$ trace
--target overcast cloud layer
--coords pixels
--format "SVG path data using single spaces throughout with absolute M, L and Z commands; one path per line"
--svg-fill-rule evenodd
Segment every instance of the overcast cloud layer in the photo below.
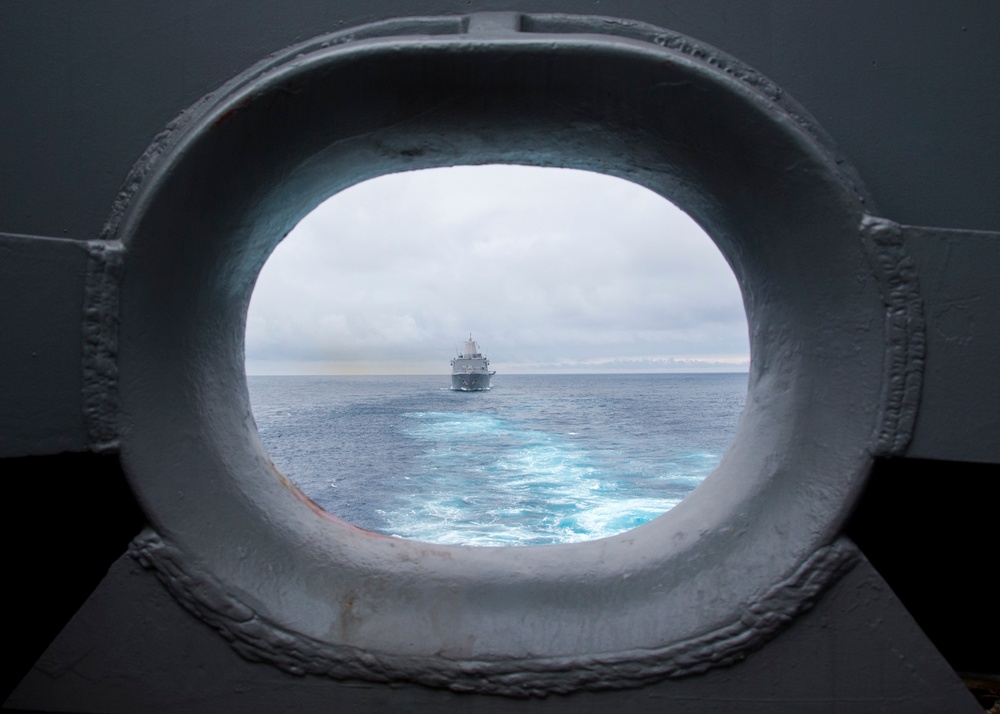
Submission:
M 499 373 L 598 372 L 747 371 L 749 360 L 746 320 L 736 279 L 713 243 L 690 218 L 663 198 L 629 182 L 591 173 L 558 169 L 493 166 L 441 169 L 390 175 L 360 184 L 330 198 L 305 219 L 277 248 L 258 278 L 246 325 L 247 374 L 447 374 L 449 360 L 470 331 Z

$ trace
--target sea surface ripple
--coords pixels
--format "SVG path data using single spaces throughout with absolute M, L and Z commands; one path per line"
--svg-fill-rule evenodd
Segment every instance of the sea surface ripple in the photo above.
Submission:
M 639 375 L 511 375 L 495 377 L 489 392 L 455 392 L 448 389 L 448 377 L 247 377 L 253 409 L 260 436 L 276 466 L 319 506 L 366 530 L 425 542 L 482 546 L 533 545 L 574 542 L 608 536 L 633 528 L 666 512 L 697 487 L 718 462 L 736 430 L 746 396 L 747 374 L 647 374 Z

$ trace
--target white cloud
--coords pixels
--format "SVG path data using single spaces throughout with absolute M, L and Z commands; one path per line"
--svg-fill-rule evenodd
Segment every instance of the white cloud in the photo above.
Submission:
M 654 193 L 623 180 L 579 171 L 503 166 L 440 169 L 391 175 L 360 184 L 332 197 L 304 219 L 275 251 L 260 275 L 247 318 L 247 367 L 249 373 L 439 373 L 445 371 L 455 346 L 471 331 L 488 352 L 497 371 L 653 371 L 746 369 L 748 354 L 746 323 L 736 279 L 712 242 L 687 215 Z

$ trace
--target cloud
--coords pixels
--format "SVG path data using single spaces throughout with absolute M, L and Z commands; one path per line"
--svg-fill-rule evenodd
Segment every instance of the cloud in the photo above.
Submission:
M 746 320 L 736 279 L 713 243 L 688 216 L 658 195 L 623 180 L 580 171 L 507 166 L 438 169 L 390 175 L 354 186 L 332 197 L 303 220 L 277 248 L 258 278 L 247 321 L 247 368 L 249 373 L 439 373 L 445 370 L 456 345 L 471 331 L 500 371 L 653 371 L 746 369 L 748 353 Z

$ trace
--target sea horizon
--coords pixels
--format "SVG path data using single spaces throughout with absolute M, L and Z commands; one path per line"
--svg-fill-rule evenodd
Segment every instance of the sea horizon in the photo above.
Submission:
M 564 371 L 536 372 L 502 371 L 497 369 L 495 375 L 500 376 L 590 376 L 611 375 L 615 376 L 674 375 L 693 375 L 698 374 L 711 375 L 734 374 L 749 374 L 749 369 L 717 370 L 669 370 L 647 371 L 634 370 L 612 371 L 582 371 L 576 372 Z M 439 376 L 450 377 L 450 371 L 446 370 L 433 372 L 406 373 L 390 372 L 337 373 L 304 372 L 300 373 L 280 373 L 246 372 L 247 377 L 367 377 L 371 376 L 392 377 L 432 377 Z

